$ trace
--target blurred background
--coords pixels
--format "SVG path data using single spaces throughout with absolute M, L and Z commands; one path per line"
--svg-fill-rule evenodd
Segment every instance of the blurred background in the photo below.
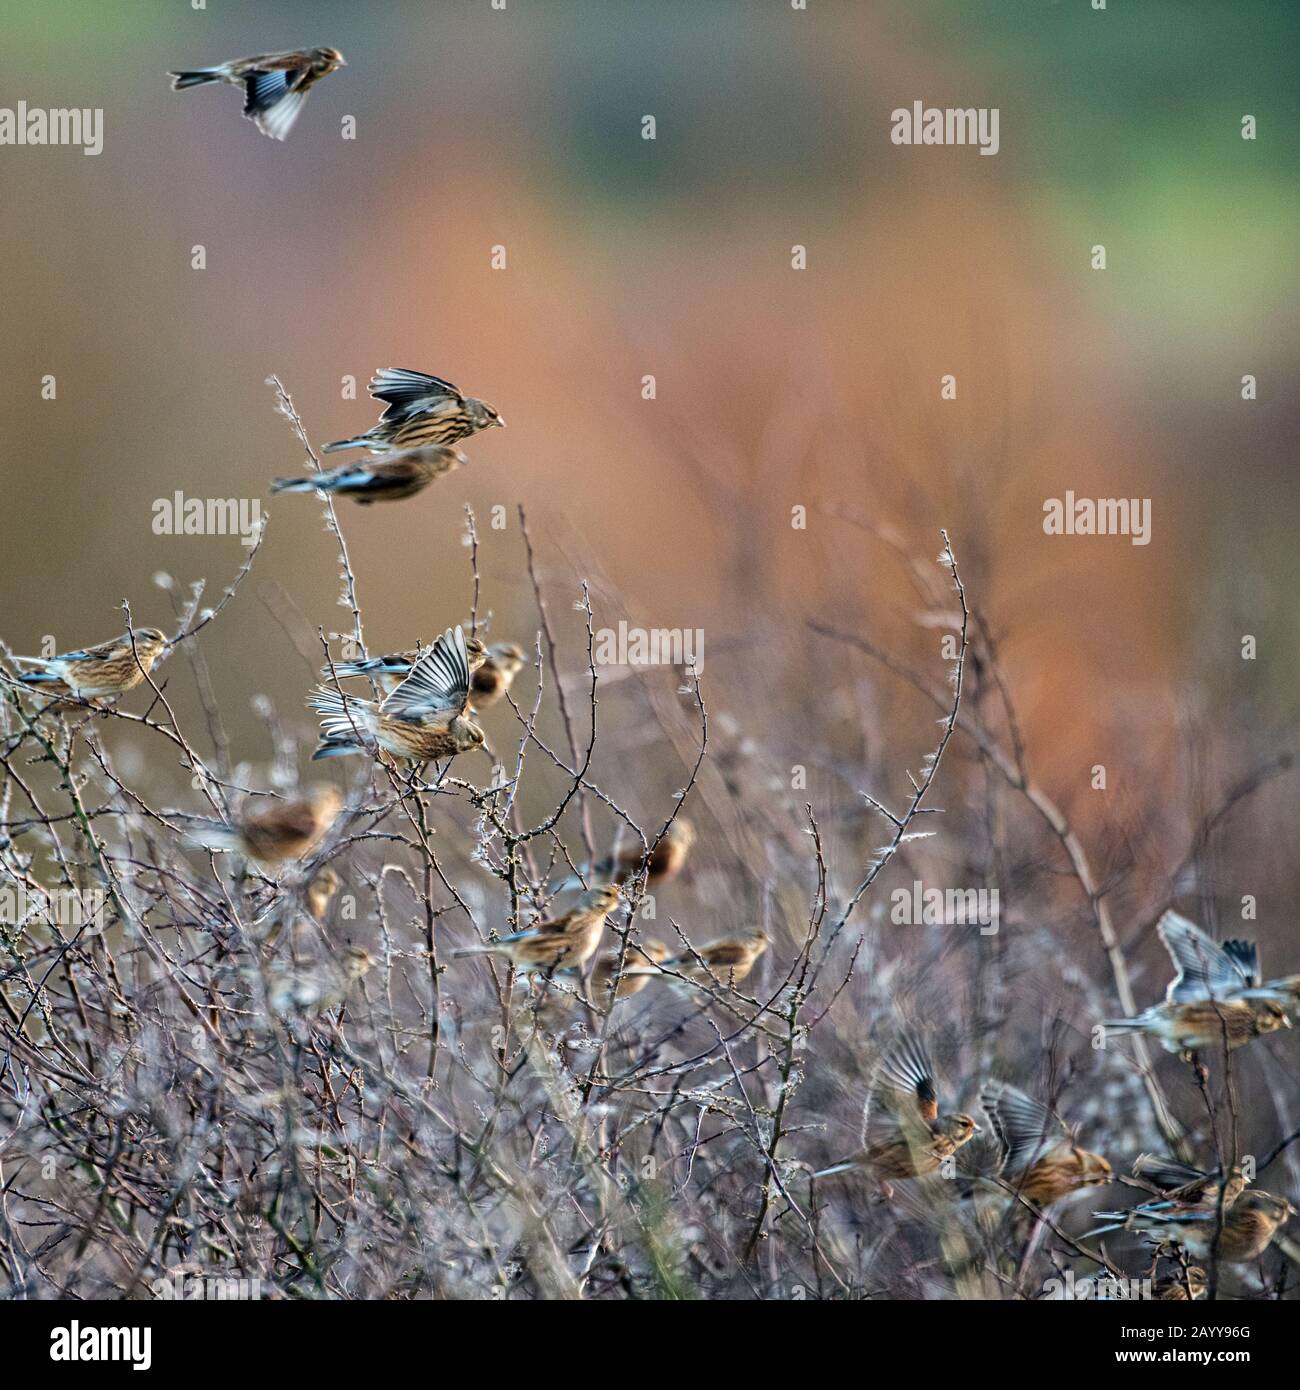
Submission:
M 265 694 L 310 749 L 314 629 L 342 630 L 336 555 L 311 497 L 267 498 L 266 483 L 303 465 L 265 380 L 280 375 L 316 443 L 362 431 L 377 415 L 363 385 L 377 366 L 425 368 L 496 404 L 510 428 L 468 441 L 473 466 L 392 507 L 340 507 L 374 649 L 426 640 L 470 610 L 464 504 L 480 518 L 482 598 L 492 637 L 532 644 L 537 625 L 514 509 L 526 505 L 570 677 L 582 676 L 578 579 L 591 581 L 598 625 L 699 626 L 719 750 L 812 769 L 790 806 L 850 798 L 877 761 L 897 795 L 933 737 L 933 712 L 893 677 L 807 630 L 811 615 L 863 634 L 942 680 L 937 631 L 918 624 L 906 566 L 835 509 L 888 526 L 928 565 L 947 526 L 970 593 L 996 636 L 1038 776 L 1096 834 L 1122 838 L 1135 818 L 1171 827 L 1148 869 L 1178 861 L 1173 842 L 1255 757 L 1284 746 L 1296 706 L 1296 328 L 1296 10 L 1276 3 L 904 3 L 575 0 L 470 0 L 222 4 L 11 0 L 4 15 L 3 105 L 103 107 L 105 150 L 0 148 L 4 333 L 0 337 L 0 435 L 5 442 L 3 639 L 22 652 L 51 635 L 61 650 L 119 633 L 124 597 L 139 623 L 172 621 L 156 572 L 221 591 L 246 556 L 236 537 L 155 536 L 153 501 L 173 496 L 261 498 L 271 524 L 250 578 L 203 643 L 237 762 L 265 763 L 272 737 L 252 698 Z M 317 88 L 286 145 L 259 136 L 230 87 L 171 92 L 167 70 L 312 43 L 338 46 L 350 65 Z M 915 102 L 1001 109 L 1001 153 L 891 145 L 889 112 Z M 1044 536 L 1042 503 L 1065 493 L 1152 498 L 1153 542 Z M 691 747 L 633 734 L 600 775 L 647 817 L 681 786 Z M 1300 839 L 1286 782 L 1252 853 L 1267 922 L 1289 909 Z M 601 713 L 632 731 L 641 686 L 673 700 L 677 675 L 650 671 L 613 687 Z M 827 852 L 850 876 L 877 827 Z M 176 660 L 168 696 L 193 715 L 192 682 Z M 1107 794 L 1089 789 L 1093 765 L 1108 766 Z M 816 748 L 801 734 L 812 706 L 820 716 Z M 1258 377 L 1259 400 L 1240 399 L 1244 373 Z M 957 401 L 939 399 L 943 373 L 958 379 Z M 1242 634 L 1258 638 L 1258 659 L 1241 660 Z M 130 768 L 132 730 L 112 728 Z

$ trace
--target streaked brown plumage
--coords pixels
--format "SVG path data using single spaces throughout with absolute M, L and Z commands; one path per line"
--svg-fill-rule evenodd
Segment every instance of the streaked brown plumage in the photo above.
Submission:
M 695 985 L 710 989 L 733 986 L 746 978 L 769 946 L 769 938 L 760 930 L 754 930 L 744 935 L 720 939 L 689 952 L 666 957 L 659 966 L 643 964 L 632 967 L 624 973 L 664 977 L 679 992 Z
M 521 649 L 511 643 L 496 643 L 487 649 L 484 660 L 474 673 L 471 688 L 471 704 L 476 712 L 481 712 L 501 699 L 525 664 L 526 659 Z
M 1144 1032 L 1158 1038 L 1165 1050 L 1187 1056 L 1200 1050 L 1222 1048 L 1232 1050 L 1291 1024 L 1285 1007 L 1273 993 L 1259 989 L 1258 954 L 1253 942 L 1233 938 L 1218 944 L 1188 919 L 1170 910 L 1162 915 L 1156 930 L 1179 972 L 1166 990 L 1165 1000 L 1133 1018 L 1104 1020 L 1101 1026 L 1111 1033 Z
M 320 843 L 337 818 L 343 803 L 342 793 L 332 785 L 318 784 L 309 788 L 303 796 L 286 799 L 261 799 L 247 802 L 236 814 L 231 824 L 200 821 L 191 826 L 186 838 L 191 845 L 216 851 L 237 851 L 265 867 L 275 867 L 287 861 L 304 858 Z
M 362 752 L 370 741 L 393 756 L 419 762 L 448 758 L 484 745 L 484 732 L 467 717 L 470 677 L 465 636 L 459 627 L 436 640 L 397 687 L 379 703 L 320 687 L 308 699 L 308 704 L 322 716 L 322 739 L 312 758 L 317 759 Z
M 939 1113 L 938 1089 L 928 1051 L 919 1035 L 904 1031 L 882 1055 L 875 1070 L 861 1148 L 856 1157 L 815 1174 L 819 1177 L 851 1169 L 867 1171 L 885 1198 L 892 1196 L 891 1181 L 920 1177 L 937 1171 L 942 1163 L 981 1131 L 971 1116 L 962 1112 Z
M 1134 1018 L 1103 1020 L 1102 1025 L 1108 1033 L 1145 1032 L 1157 1037 L 1166 1051 L 1186 1054 L 1212 1048 L 1233 1050 L 1290 1024 L 1285 1009 L 1271 999 L 1202 999 L 1181 1003 L 1165 1003 L 1153 1006 Z
M 1078 1146 L 1073 1133 L 1051 1110 L 1016 1087 L 990 1078 L 980 1090 L 980 1103 L 1004 1152 L 1000 1176 L 1015 1192 L 1040 1209 L 1084 1187 L 1110 1182 L 1112 1169 L 1104 1157 Z
M 22 683 L 43 688 L 41 692 L 56 696 L 70 693 L 82 701 L 112 697 L 130 690 L 143 681 L 167 645 L 167 639 L 161 631 L 153 628 L 141 628 L 105 643 L 48 658 L 16 657 L 17 661 L 40 668 L 23 673 L 19 678 Z
M 506 424 L 494 407 L 481 400 L 464 396 L 451 382 L 410 369 L 378 369 L 368 387 L 371 396 L 387 404 L 379 421 L 363 434 L 323 445 L 322 453 L 352 448 L 365 448 L 377 453 L 426 445 L 450 445 L 485 428 Z
M 1133 1174 L 1164 1194 L 1159 1203 L 1144 1203 L 1145 1206 L 1184 1210 L 1217 1211 L 1220 1198 L 1219 1173 L 1205 1171 L 1168 1159 L 1162 1159 L 1150 1154 L 1140 1154 L 1133 1164 Z M 1224 1207 L 1231 1207 L 1249 1183 L 1239 1163 L 1229 1167 L 1227 1181 L 1224 1185 L 1223 1202 Z
M 263 133 L 276 140 L 284 140 L 291 129 L 312 86 L 324 77 L 346 65 L 342 55 L 334 48 L 317 48 L 243 58 L 211 68 L 171 72 L 174 90 L 183 90 L 200 85 L 223 82 L 243 86 L 245 94 L 244 115 L 253 121 Z
M 274 480 L 270 487 L 271 494 L 320 492 L 347 496 L 361 505 L 404 499 L 420 492 L 436 478 L 467 464 L 469 460 L 461 451 L 450 447 L 430 445 L 374 456 L 316 474 Z
M 1156 930 L 1178 968 L 1178 973 L 1166 991 L 1166 1003 L 1211 999 L 1223 999 L 1252 1001 L 1267 1000 L 1282 1005 L 1292 1022 L 1300 1017 L 1300 975 L 1292 975 L 1262 982 L 1256 943 L 1235 937 L 1216 943 L 1194 923 L 1172 911 L 1164 913 Z
M 492 942 L 461 948 L 452 953 L 457 958 L 487 954 L 502 954 L 521 972 L 549 972 L 579 968 L 596 952 L 606 917 L 617 907 L 619 892 L 615 885 L 601 885 L 588 890 L 571 909 L 557 917 L 535 923 L 520 931 Z
M 1247 1263 L 1262 1254 L 1294 1209 L 1288 1201 L 1261 1190 L 1244 1192 L 1224 1215 L 1221 1237 L 1217 1210 L 1212 1208 L 1170 1208 L 1165 1204 L 1143 1204 L 1127 1212 L 1098 1212 L 1097 1217 L 1114 1223 L 1088 1233 L 1088 1239 L 1121 1229 L 1140 1233 L 1159 1242 L 1178 1245 L 1196 1259 L 1209 1259 L 1217 1248 L 1219 1258 L 1229 1263 Z

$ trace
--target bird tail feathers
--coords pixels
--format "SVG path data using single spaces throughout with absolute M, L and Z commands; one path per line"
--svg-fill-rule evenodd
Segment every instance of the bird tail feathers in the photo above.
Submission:
M 197 86 L 220 81 L 224 75 L 220 69 L 199 69 L 172 72 L 173 84 L 173 90 L 182 90 Z
M 321 446 L 321 453 L 331 453 L 352 448 L 371 447 L 373 441 L 367 436 L 363 435 L 331 442 Z

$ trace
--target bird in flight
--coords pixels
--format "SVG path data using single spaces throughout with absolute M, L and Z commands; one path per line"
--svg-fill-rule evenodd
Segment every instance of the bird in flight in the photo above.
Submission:
M 170 72 L 174 91 L 207 84 L 221 82 L 242 86 L 245 93 L 244 115 L 253 121 L 264 135 L 283 142 L 294 125 L 309 91 L 320 79 L 346 65 L 343 56 L 335 48 L 319 47 L 311 49 L 237 59 L 214 67 Z
M 377 453 L 429 444 L 450 445 L 489 426 L 504 427 L 505 423 L 495 408 L 484 401 L 464 396 L 456 386 L 441 378 L 409 369 L 378 368 L 368 388 L 370 395 L 387 406 L 379 421 L 363 434 L 322 445 L 322 452 L 328 453 L 351 448 L 365 448 Z

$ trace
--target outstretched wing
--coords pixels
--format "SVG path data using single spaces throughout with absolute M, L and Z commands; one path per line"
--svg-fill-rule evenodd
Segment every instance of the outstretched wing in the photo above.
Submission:
M 901 1110 L 905 1116 L 909 1107 L 897 1103 L 900 1097 L 910 1098 L 920 1119 L 928 1125 L 935 1123 L 938 1113 L 938 1094 L 932 1065 L 926 1046 L 919 1036 L 909 1031 L 901 1033 L 881 1057 L 876 1073 L 876 1085 L 884 1093 L 893 1093 L 890 1109 Z
M 988 1079 L 980 1090 L 980 1103 L 1004 1151 L 1004 1167 L 1011 1173 L 1022 1172 L 1061 1140 L 1069 1138 L 1069 1132 L 1058 1116 L 1045 1105 L 1013 1086 L 994 1079 Z
M 447 397 L 459 401 L 463 398 L 458 388 L 444 379 L 428 374 L 408 369 L 378 369 L 368 388 L 373 398 L 386 402 L 387 407 L 381 418 L 386 421 L 400 421 L 440 397 Z
M 1146 1178 L 1155 1186 L 1165 1191 L 1180 1191 L 1208 1181 L 1215 1175 L 1171 1159 L 1165 1159 L 1144 1152 L 1133 1162 L 1133 1173 L 1137 1176 Z
M 1166 911 L 1157 925 L 1157 932 L 1179 971 L 1166 991 L 1166 1002 L 1179 1003 L 1210 999 L 1224 999 L 1251 984 L 1251 977 L 1242 962 L 1249 943 L 1233 942 L 1231 952 L 1213 941 L 1191 921 L 1172 911 Z
M 381 704 L 383 715 L 399 719 L 422 722 L 437 721 L 449 722 L 452 717 L 463 712 L 468 700 L 470 678 L 466 645 L 463 628 L 457 627 L 436 640 L 412 668 L 409 674 Z

